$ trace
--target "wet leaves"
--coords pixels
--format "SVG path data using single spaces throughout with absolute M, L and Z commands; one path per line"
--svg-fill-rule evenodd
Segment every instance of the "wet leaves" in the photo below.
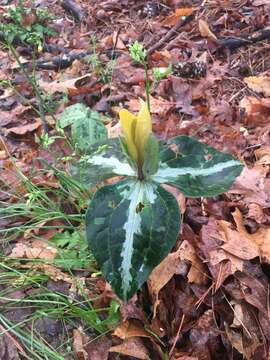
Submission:
M 59 115 L 68 105 L 81 103 L 113 118 L 106 126 L 111 137 L 119 133 L 116 114 L 123 106 L 135 113 L 139 108 L 138 96 L 144 98 L 145 84 L 144 69 L 131 61 L 128 52 L 128 45 L 136 40 L 142 42 L 148 49 L 163 38 L 179 21 L 185 18 L 180 28 L 156 51 L 149 56 L 149 68 L 181 65 L 181 69 L 189 69 L 201 61 L 205 69 L 201 77 L 171 75 L 152 88 L 151 99 L 154 132 L 161 139 L 179 135 L 190 135 L 220 150 L 229 152 L 246 163 L 245 169 L 228 193 L 209 199 L 185 199 L 177 194 L 178 201 L 183 207 L 183 221 L 182 234 L 171 254 L 154 270 L 148 283 L 127 305 L 121 304 L 122 321 L 112 330 L 112 334 L 98 338 L 77 324 L 68 334 L 72 340 L 74 356 L 84 360 L 129 359 L 162 359 L 170 353 L 171 360 L 234 359 L 266 360 L 270 340 L 269 299 L 270 225 L 270 158 L 269 45 L 268 39 L 237 48 L 223 48 L 224 41 L 230 40 L 232 44 L 268 26 L 269 14 L 269 0 L 227 2 L 223 1 L 184 2 L 177 0 L 168 0 L 153 17 L 141 12 L 145 5 L 135 1 L 100 0 L 95 2 L 80 1 L 83 12 L 91 15 L 76 25 L 57 1 L 50 5 L 58 18 L 53 24 L 60 34 L 47 44 L 55 46 L 53 52 L 37 53 L 37 60 L 46 60 L 66 54 L 94 50 L 96 54 L 89 65 L 88 59 L 77 60 L 66 70 L 35 70 L 36 80 L 47 102 L 52 96 L 53 114 Z M 26 199 L 28 190 L 14 169 L 19 168 L 25 176 L 29 177 L 39 155 L 51 163 L 57 159 L 71 154 L 61 141 L 56 142 L 51 152 L 39 150 L 34 136 L 40 136 L 43 130 L 40 117 L 32 108 L 39 109 L 35 93 L 6 49 L 0 48 L 1 80 L 10 80 L 12 87 L 3 82 L 0 86 L 0 200 L 14 205 L 19 198 Z M 107 306 L 115 295 L 102 278 L 90 276 L 89 272 L 77 273 L 75 278 L 64 270 L 46 262 L 54 261 L 60 254 L 46 241 L 59 229 L 42 230 L 43 223 L 34 231 L 26 232 L 2 250 L 4 255 L 16 258 L 17 267 L 32 274 L 43 273 L 49 278 L 47 288 L 56 292 L 64 286 L 66 293 L 78 294 L 77 280 L 84 294 L 95 297 L 95 307 Z M 9 332 L 0 338 L 0 360 L 17 360 L 24 350 L 23 345 Z M 39 175 L 33 178 L 34 186 L 50 189 L 50 194 L 59 190 L 59 183 L 39 167 Z M 16 46 L 20 58 L 31 74 L 33 59 L 31 49 Z M 0 229 L 23 225 L 26 219 L 21 217 L 14 219 L 0 218 Z M 112 59 L 116 61 L 109 75 L 109 83 L 104 84 L 101 76 Z M 24 16 L 25 25 L 35 24 L 35 12 L 31 11 L 29 17 Z M 56 136 L 54 120 L 50 119 L 48 136 Z M 50 330 L 52 323 L 41 321 L 38 326 Z M 97 38 L 94 45 L 88 40 L 94 32 Z M 75 199 L 71 197 L 64 209 L 69 209 Z M 24 315 L 28 312 L 22 308 L 19 314 Z M 24 294 L 13 292 L 15 298 Z M 59 97 L 59 92 L 66 94 L 64 98 Z M 0 10 L 5 11 L 5 0 Z M 66 100 L 56 103 L 55 98 Z M 30 287 L 26 291 L 37 290 Z

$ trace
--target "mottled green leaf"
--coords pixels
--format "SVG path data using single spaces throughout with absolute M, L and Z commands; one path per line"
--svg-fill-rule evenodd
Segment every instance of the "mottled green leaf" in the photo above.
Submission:
M 109 139 L 105 142 L 96 144 L 96 145 L 89 148 L 86 155 L 80 159 L 78 163 L 72 165 L 70 171 L 75 178 L 82 183 L 90 187 L 106 179 L 116 176 L 129 176 L 133 177 L 136 176 L 136 172 L 130 165 L 126 155 L 123 152 L 121 147 L 119 138 L 112 138 L 114 139 Z
M 100 116 L 97 112 L 92 110 L 83 104 L 78 103 L 73 105 L 72 105 L 65 109 L 59 118 L 58 125 L 62 128 L 69 126 L 71 126 L 71 134 L 72 140 L 77 146 L 80 150 L 84 152 L 88 150 L 90 146 L 94 144 L 99 141 L 106 140 L 107 138 L 107 129 L 100 120 Z
M 146 280 L 153 268 L 159 264 L 171 250 L 176 240 L 179 229 L 180 217 L 178 204 L 174 197 L 157 184 L 141 181 L 124 180 L 116 184 L 103 187 L 97 191 L 87 211 L 86 220 L 86 228 L 89 245 L 105 277 L 119 297 L 126 301 L 137 291 Z
M 166 183 L 176 187 L 182 191 L 185 195 L 190 197 L 211 196 L 215 196 L 226 191 L 230 188 L 236 177 L 240 175 L 243 167 L 242 163 L 234 158 L 229 154 L 223 153 L 218 151 L 213 148 L 203 144 L 192 138 L 185 136 L 180 136 L 169 141 L 168 148 L 163 149 L 160 154 L 161 162 L 157 173 L 152 176 L 152 180 L 158 183 Z

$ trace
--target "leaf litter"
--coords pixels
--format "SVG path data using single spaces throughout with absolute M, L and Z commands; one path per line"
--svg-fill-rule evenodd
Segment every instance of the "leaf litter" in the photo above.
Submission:
M 149 51 L 149 68 L 172 66 L 178 69 L 189 68 L 185 74 L 179 70 L 163 80 L 152 90 L 151 101 L 155 134 L 162 140 L 182 134 L 194 136 L 204 142 L 221 150 L 230 152 L 245 162 L 246 168 L 228 193 L 213 199 L 178 199 L 185 206 L 181 238 L 171 253 L 154 271 L 141 292 L 128 305 L 120 304 L 121 318 L 117 325 L 108 325 L 108 333 L 100 337 L 79 320 L 67 329 L 68 337 L 72 339 L 73 356 L 86 360 L 127 359 L 157 359 L 169 358 L 174 360 L 215 359 L 268 359 L 270 336 L 269 292 L 270 262 L 270 175 L 269 75 L 270 67 L 269 40 L 253 42 L 246 40 L 245 46 L 238 46 L 236 42 L 267 28 L 269 20 L 269 1 L 242 2 L 212 1 L 188 1 L 184 3 L 173 0 L 159 2 L 98 0 L 100 1 L 76 1 L 78 14 L 66 10 L 56 2 L 50 7 L 57 19 L 51 21 L 58 35 L 47 40 L 55 48 L 52 52 L 44 50 L 37 54 L 37 61 L 45 66 L 36 68 L 37 83 L 57 119 L 67 105 L 82 103 L 106 116 L 105 123 L 110 134 L 119 134 L 116 112 L 124 105 L 132 112 L 137 112 L 139 105 L 137 98 L 144 96 L 144 81 L 143 70 L 131 61 L 128 55 L 128 45 L 138 39 Z M 37 141 L 42 133 L 43 122 L 36 110 L 40 107 L 35 92 L 27 82 L 14 59 L 3 46 L 0 53 L 1 78 L 11 84 L 0 82 L 1 141 L 0 146 L 0 200 L 13 205 L 21 198 L 27 199 L 29 189 L 15 170 L 19 168 L 24 176 L 34 178 L 36 189 L 46 188 L 50 199 L 58 201 L 53 192 L 61 188 L 40 161 L 40 156 L 53 166 L 60 156 L 70 156 L 70 149 L 59 139 L 55 139 L 53 152 L 40 148 Z M 47 242 L 59 229 L 45 229 L 49 222 L 40 222 L 39 231 L 27 230 L 13 238 L 9 244 L 1 244 L 1 251 L 9 261 L 15 261 L 14 269 L 45 275 L 58 285 L 66 283 L 73 298 L 84 294 L 95 299 L 93 303 L 97 310 L 111 303 L 114 295 L 98 274 L 98 270 L 80 269 L 70 274 L 55 260 L 60 250 Z M 16 359 L 27 350 L 19 337 L 8 331 L 1 339 L 0 359 Z M 34 62 L 28 44 L 15 44 L 16 50 L 29 73 Z M 18 214 L 15 218 L 0 218 L 1 229 L 22 225 L 30 219 Z M 82 51 L 93 51 L 90 57 L 77 58 L 69 67 L 61 68 L 66 54 L 78 55 Z M 67 213 L 83 211 L 85 204 L 75 210 L 72 195 L 63 206 Z M 206 70 L 201 77 L 194 76 L 197 62 L 203 62 Z M 49 124 L 49 136 L 55 136 L 54 118 Z M 35 286 L 28 285 L 22 292 L 36 292 Z M 55 226 L 71 226 L 64 221 Z M 55 336 L 61 338 L 61 326 Z M 36 177 L 32 177 L 33 168 L 37 169 Z M 46 69 L 47 64 L 59 66 Z M 50 332 L 48 321 L 44 330 Z M 50 2 L 44 1 L 42 6 L 48 6 Z

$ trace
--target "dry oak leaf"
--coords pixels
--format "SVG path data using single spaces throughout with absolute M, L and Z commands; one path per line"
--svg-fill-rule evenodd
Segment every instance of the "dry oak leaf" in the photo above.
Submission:
M 256 92 L 261 93 L 265 96 L 267 97 L 270 96 L 270 77 L 264 76 L 252 76 L 244 78 L 244 82 L 247 84 L 250 89 Z
M 256 157 L 256 165 L 262 165 L 269 166 L 270 164 L 270 146 L 263 146 L 258 149 L 255 150 L 254 153 Z
M 60 270 L 56 267 L 52 265 L 41 263 L 40 264 L 36 263 L 31 263 L 27 264 L 18 264 L 18 268 L 35 270 L 44 272 L 45 276 L 46 275 L 54 281 L 63 281 L 68 283 L 72 285 L 70 291 L 75 293 L 75 289 L 79 288 L 79 290 L 82 289 L 82 284 L 77 284 L 81 282 L 82 282 L 83 278 L 78 279 L 74 278 L 73 278 Z M 87 290 L 83 289 L 84 293 Z
M 65 93 L 69 91 L 75 90 L 89 82 L 91 78 L 91 74 L 86 74 L 86 75 L 76 78 L 63 80 L 59 79 L 51 82 L 46 82 L 42 80 L 41 79 L 38 83 L 39 87 L 44 90 L 47 94 L 53 94 L 57 92 L 61 92 Z
M 17 242 L 15 246 L 12 250 L 8 257 L 15 258 L 25 258 L 32 259 L 37 258 L 45 260 L 52 260 L 56 257 L 58 253 L 57 249 L 51 246 L 48 242 L 37 239 L 36 239 L 31 242 Z
M 229 191 L 230 194 L 236 194 L 244 196 L 244 200 L 245 204 L 250 203 L 256 203 L 265 208 L 270 207 L 270 187 L 267 187 L 266 176 L 268 171 L 267 167 L 260 166 L 256 166 L 251 169 L 245 167 L 240 176 L 236 180 Z
M 210 218 L 208 224 L 203 226 L 201 232 L 201 241 L 199 242 L 199 246 L 205 258 L 205 262 L 206 262 L 211 274 L 215 281 L 215 289 L 217 290 L 222 284 L 225 279 L 229 276 L 235 273 L 237 270 L 242 271 L 243 269 L 243 260 L 234 255 L 227 252 L 221 248 L 222 243 L 226 241 L 225 235 L 217 220 L 213 218 Z
M 181 17 L 186 17 L 191 16 L 193 12 L 193 8 L 176 8 L 174 14 L 167 17 L 166 17 L 162 23 L 165 26 L 174 26 Z
M 144 337 L 151 338 L 150 333 L 146 332 L 142 325 L 137 321 L 137 322 L 130 320 L 124 322 L 117 327 L 114 332 L 113 335 L 125 340 L 132 337 Z
M 267 217 L 263 211 L 262 207 L 259 205 L 255 203 L 251 203 L 250 205 L 249 203 L 247 218 L 253 219 L 254 220 L 259 224 L 261 224 L 267 221 Z
M 25 135 L 30 132 L 32 132 L 38 129 L 42 124 L 41 120 L 39 119 L 37 119 L 37 120 L 35 123 L 18 126 L 10 128 L 5 130 L 6 135 L 10 134 L 21 135 Z
M 152 272 L 147 282 L 150 294 L 152 295 L 155 300 L 154 307 L 154 318 L 155 316 L 157 307 L 159 303 L 158 299 L 158 295 L 160 291 L 170 280 L 177 273 L 178 269 L 181 265 L 182 261 L 186 260 L 190 262 L 191 266 L 187 276 L 189 281 L 194 283 L 201 284 L 205 282 L 205 271 L 204 266 L 200 259 L 197 257 L 196 252 L 192 245 L 186 240 L 184 240 L 177 251 L 168 255 Z
M 147 349 L 143 343 L 142 339 L 141 339 L 137 337 L 133 337 L 128 339 L 121 344 L 120 345 L 112 346 L 109 351 L 112 352 L 116 352 L 127 356 L 131 356 L 141 360 L 151 360 L 149 356 L 149 353 Z
M 268 98 L 259 99 L 253 96 L 246 96 L 240 101 L 239 106 L 240 109 L 244 109 L 245 113 L 245 121 L 246 125 L 252 126 L 261 125 L 266 125 L 269 123 L 270 111 L 270 99 Z
M 262 262 L 270 263 L 270 227 L 262 227 L 256 232 L 252 234 L 248 233 L 244 225 L 242 215 L 240 211 L 237 208 L 232 215 L 233 215 L 237 230 L 232 230 L 229 224 L 224 221 L 220 222 L 222 228 L 226 237 L 226 242 L 222 246 L 223 249 L 236 256 L 242 259 L 249 260 L 258 256 L 261 258 Z
M 84 343 L 88 340 L 84 334 L 78 329 L 74 329 L 73 332 L 73 350 L 74 352 L 77 356 L 79 360 L 88 360 L 88 355 L 85 349 L 84 348 Z
M 218 40 L 216 36 L 210 29 L 208 23 L 205 21 L 201 19 L 200 19 L 198 23 L 200 33 L 202 37 L 205 37 L 210 39 L 214 41 L 215 42 L 219 41 Z
M 167 113 L 174 105 L 173 103 L 168 101 L 161 98 L 159 98 L 157 99 L 151 96 L 150 97 L 150 103 L 151 111 L 153 114 L 157 114 L 160 116 L 161 116 Z M 138 99 L 131 99 L 128 103 L 128 105 L 129 111 L 134 112 L 138 112 L 140 108 L 140 100 Z
M 250 360 L 254 359 L 253 355 L 258 347 L 262 345 L 260 338 L 261 329 L 260 328 L 254 317 L 250 316 L 250 309 L 245 306 L 247 305 L 242 304 L 241 314 L 237 313 L 234 307 L 234 316 L 241 315 L 239 316 L 243 318 L 238 318 L 239 322 L 238 326 L 234 326 L 235 322 L 229 326 L 225 321 L 224 323 L 225 329 L 228 339 L 233 347 L 237 349 L 241 353 L 245 359 Z M 237 329 L 240 328 L 240 330 Z M 265 357 L 262 358 L 265 359 Z

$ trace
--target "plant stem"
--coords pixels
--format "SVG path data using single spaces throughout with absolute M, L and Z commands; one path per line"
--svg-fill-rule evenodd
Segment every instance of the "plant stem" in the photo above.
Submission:
M 38 102 L 39 111 L 41 120 L 42 120 L 43 126 L 45 132 L 48 132 L 48 125 L 46 121 L 44 110 L 46 108 L 48 112 L 48 109 L 43 99 L 39 89 L 34 79 L 32 79 L 25 69 L 18 56 L 15 49 L 12 44 L 8 43 L 8 46 L 16 60 L 18 64 L 24 75 L 31 85 L 36 95 Z M 49 111 L 52 117 L 56 122 L 56 119 L 54 115 Z
M 150 86 L 151 88 L 150 80 L 148 74 L 148 67 L 146 62 L 144 62 L 145 78 L 146 84 L 145 82 L 146 99 L 149 112 L 151 112 L 150 105 Z
M 143 179 L 144 181 L 144 175 L 142 170 L 142 166 L 138 165 L 138 174 L 137 172 L 138 176 L 138 180 L 142 181 Z

